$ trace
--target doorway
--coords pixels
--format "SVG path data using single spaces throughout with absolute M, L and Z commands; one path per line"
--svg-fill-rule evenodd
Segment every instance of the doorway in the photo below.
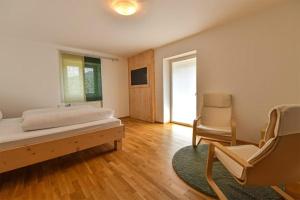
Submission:
M 192 125 L 197 113 L 197 83 L 196 70 L 197 72 L 196 63 L 196 58 L 194 57 L 189 59 L 179 60 L 171 62 L 171 122 L 187 125 Z

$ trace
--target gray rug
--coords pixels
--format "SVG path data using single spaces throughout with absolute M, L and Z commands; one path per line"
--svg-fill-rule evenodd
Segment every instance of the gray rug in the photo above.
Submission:
M 184 147 L 176 152 L 174 156 L 172 161 L 173 167 L 178 176 L 189 185 L 195 189 L 207 195 L 212 197 L 216 197 L 215 193 L 211 189 L 206 180 L 205 174 L 208 146 L 203 144 L 204 145 L 200 145 L 195 149 L 191 146 Z M 242 186 L 236 182 L 230 174 L 220 162 L 216 161 L 213 167 L 213 178 L 216 182 L 219 187 L 227 197 L 228 199 L 237 200 L 276 200 L 283 199 L 274 191 L 269 187 L 248 187 Z

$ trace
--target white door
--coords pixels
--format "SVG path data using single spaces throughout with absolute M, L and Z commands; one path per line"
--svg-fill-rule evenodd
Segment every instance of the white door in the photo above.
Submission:
M 196 117 L 197 108 L 196 91 L 197 93 L 196 80 L 196 58 L 192 58 L 190 59 L 177 61 L 172 63 L 171 75 L 172 85 L 171 94 L 172 98 L 172 102 L 171 121 L 174 122 L 192 125 L 193 121 Z

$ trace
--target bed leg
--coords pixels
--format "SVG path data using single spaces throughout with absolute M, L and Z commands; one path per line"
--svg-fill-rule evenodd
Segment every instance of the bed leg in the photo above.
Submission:
M 114 143 L 114 149 L 118 151 L 118 150 L 122 150 L 122 139 L 120 140 L 115 140 Z

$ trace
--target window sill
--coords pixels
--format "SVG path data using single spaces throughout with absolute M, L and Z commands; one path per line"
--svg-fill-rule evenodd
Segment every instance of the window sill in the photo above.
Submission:
M 58 106 L 60 107 L 64 107 L 69 105 L 72 106 L 85 105 L 89 105 L 94 106 L 98 108 L 102 108 L 103 106 L 103 101 L 87 101 L 85 102 L 79 102 L 67 103 L 63 103 L 60 105 Z

